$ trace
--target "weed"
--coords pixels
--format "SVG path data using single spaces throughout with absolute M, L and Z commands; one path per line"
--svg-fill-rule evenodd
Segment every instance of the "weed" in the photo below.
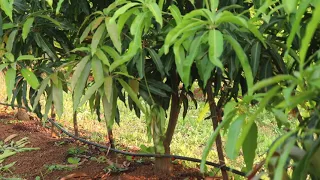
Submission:
M 73 164 L 78 164 L 79 163 L 81 159 L 76 157 L 70 157 L 67 159 L 68 163 Z
M 69 156 L 70 155 L 74 156 L 79 155 L 85 153 L 86 149 L 85 147 L 71 147 L 73 148 L 69 148 L 67 152 Z
M 91 157 L 90 160 L 95 161 L 99 163 L 103 163 L 107 162 L 107 158 L 104 156 L 99 156 L 98 158 L 94 157 Z
M 12 173 L 10 170 L 10 168 L 14 166 L 16 162 L 12 162 L 12 163 L 6 165 L 2 165 L 0 162 L 0 172 L 8 172 Z
M 113 165 L 110 165 L 105 168 L 104 169 L 105 172 L 110 173 L 118 173 L 123 172 L 128 170 L 128 168 L 123 168 L 115 166 L 117 165 L 111 164 Z
M 46 168 L 48 172 L 52 172 L 57 170 L 58 171 L 70 171 L 75 167 L 67 165 L 55 164 L 51 164 L 53 165 L 47 165 Z

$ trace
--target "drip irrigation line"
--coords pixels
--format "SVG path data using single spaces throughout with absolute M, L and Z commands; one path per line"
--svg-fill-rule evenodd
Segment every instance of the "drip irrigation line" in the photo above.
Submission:
M 51 123 L 65 134 L 74 139 L 86 144 L 95 146 L 110 151 L 128 156 L 145 157 L 165 158 L 176 159 L 187 161 L 200 163 L 201 159 L 194 158 L 176 155 L 164 154 L 141 153 L 136 153 L 124 151 L 113 148 L 93 142 L 87 140 L 76 136 L 68 131 L 58 124 L 52 118 L 48 118 L 47 121 Z M 222 170 L 228 171 L 241 176 L 245 177 L 246 175 L 245 173 L 231 168 L 227 166 L 218 164 L 213 162 L 206 161 L 206 164 Z M 17 107 L 20 108 L 27 109 L 27 108 L 16 105 L 9 104 L 3 103 L 0 102 L 0 105 Z

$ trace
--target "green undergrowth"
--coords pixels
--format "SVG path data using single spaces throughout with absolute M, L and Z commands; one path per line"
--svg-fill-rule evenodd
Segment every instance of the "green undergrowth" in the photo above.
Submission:
M 182 111 L 177 125 L 171 146 L 171 150 L 172 154 L 193 157 L 201 159 L 202 152 L 209 137 L 212 131 L 212 124 L 211 119 L 205 120 L 199 120 L 199 115 L 205 106 L 205 102 L 200 102 L 197 109 L 194 105 L 190 105 L 188 113 L 185 119 L 182 118 Z M 139 118 L 136 117 L 135 113 L 130 111 L 123 103 L 119 101 L 118 105 L 120 112 L 121 119 L 119 125 L 115 124 L 113 128 L 113 132 L 117 148 L 122 149 L 126 147 L 129 149 L 143 146 L 152 147 L 152 142 L 148 141 L 145 119 L 143 115 Z M 258 144 L 257 154 L 258 155 L 256 164 L 264 157 L 268 148 L 274 140 L 282 134 L 282 133 L 277 126 L 274 116 L 267 111 L 263 111 L 258 117 L 256 121 L 259 129 Z M 92 141 L 103 143 L 105 143 L 107 135 L 105 121 L 98 122 L 96 114 L 91 112 L 89 106 L 85 105 L 78 110 L 78 123 L 80 131 L 85 132 L 86 138 Z M 72 100 L 70 95 L 65 94 L 64 111 L 65 112 L 58 121 L 66 127 L 72 132 L 73 128 L 72 119 Z M 240 157 L 234 160 L 226 159 L 226 165 L 239 170 L 245 167 L 243 158 Z M 212 150 L 207 160 L 218 163 L 218 157 L 216 151 Z M 188 167 L 198 167 L 198 163 L 188 162 L 181 162 Z M 222 133 L 222 139 L 225 145 L 227 138 L 227 133 Z M 256 107 L 253 106 L 251 110 L 254 111 Z

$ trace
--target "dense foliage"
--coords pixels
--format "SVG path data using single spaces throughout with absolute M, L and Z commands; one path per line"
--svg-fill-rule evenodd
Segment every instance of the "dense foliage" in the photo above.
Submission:
M 228 135 L 225 151 L 228 157 L 232 159 L 238 156 L 241 148 L 246 165 L 245 170 L 252 178 L 261 167 L 254 167 L 258 128 L 255 122 L 256 117 L 264 108 L 275 114 L 279 128 L 284 128 L 289 132 L 278 138 L 270 148 L 265 161 L 269 176 L 275 179 L 288 178 L 299 179 L 308 176 L 320 179 L 319 170 L 319 104 L 319 39 L 320 3 L 316 0 L 271 1 L 249 0 L 220 1 L 216 0 L 198 1 L 169 1 L 139 0 L 135 1 L 81 0 L 58 1 L 46 0 L 1 0 L 0 32 L 1 36 L 1 59 L 0 70 L 5 72 L 8 100 L 27 107 L 45 120 L 50 110 L 60 116 L 63 112 L 63 92 L 73 94 L 73 113 L 87 102 L 98 117 L 102 113 L 108 128 L 108 134 L 112 138 L 112 126 L 121 120 L 117 104 L 118 100 L 122 101 L 140 117 L 141 112 L 145 115 L 149 138 L 153 140 L 155 153 L 170 154 L 170 147 L 181 106 L 186 117 L 190 98 L 197 103 L 191 91 L 192 84 L 197 83 L 206 95 L 211 115 L 214 130 L 203 153 L 204 162 L 215 140 L 220 162 L 224 162 L 223 148 L 219 132 L 223 129 Z M 156 166 L 162 170 L 170 170 L 170 161 L 166 159 L 156 159 Z M 297 114 L 297 123 L 288 123 L 288 114 L 293 111 Z M 249 112 L 248 107 L 256 103 L 259 108 L 254 112 Z M 47 100 L 43 107 L 38 103 L 42 96 Z M 200 170 L 206 170 L 203 162 Z M 223 177 L 227 179 L 227 174 L 223 171 Z

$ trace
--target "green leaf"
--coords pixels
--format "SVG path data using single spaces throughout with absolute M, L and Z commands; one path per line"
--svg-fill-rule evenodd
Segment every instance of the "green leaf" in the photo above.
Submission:
M 267 79 L 265 79 L 256 83 L 252 88 L 252 92 L 254 92 L 263 88 L 269 86 L 273 84 L 278 83 L 282 81 L 287 81 L 291 80 L 293 81 L 297 81 L 293 76 L 289 75 L 278 75 Z
M 63 112 L 64 107 L 63 106 L 63 92 L 62 83 L 59 79 L 57 84 L 52 83 L 52 95 L 53 101 L 58 117 L 61 117 Z
M 14 56 L 11 52 L 7 52 L 4 54 L 7 60 L 13 63 L 15 61 Z
M 146 48 L 148 51 L 151 57 L 151 58 L 155 64 L 156 66 L 158 71 L 160 72 L 162 78 L 163 77 L 165 76 L 164 67 L 159 55 L 152 49 L 148 48 Z
M 13 4 L 14 0 L 0 0 L 0 4 L 1 8 L 10 19 L 12 23 L 13 22 L 12 15 L 13 8 Z
M 131 2 L 123 6 L 116 11 L 113 16 L 110 20 L 109 22 L 111 23 L 116 21 L 115 20 L 119 17 L 119 16 L 123 14 L 131 8 L 135 6 L 139 5 L 139 3 L 133 3 Z
M 75 68 L 75 70 L 72 76 L 71 81 L 71 86 L 70 84 L 71 91 L 72 93 L 75 89 L 75 87 L 86 66 L 90 58 L 90 56 L 84 56 L 86 57 L 82 58 Z
M 171 13 L 171 14 L 175 20 L 177 25 L 181 23 L 182 21 L 182 16 L 180 11 L 178 7 L 173 4 L 169 7 L 169 9 Z
M 276 168 L 274 176 L 274 179 L 283 179 L 284 176 L 283 175 L 284 172 L 283 172 L 287 163 L 289 156 L 290 153 L 292 149 L 295 144 L 295 138 L 290 138 L 288 142 L 284 145 L 284 149 L 280 156 L 279 161 Z
M 259 66 L 261 57 L 261 43 L 257 41 L 252 47 L 251 50 L 251 63 L 250 63 L 252 70 L 253 77 L 255 77 L 258 71 Z
M 178 37 L 184 32 L 191 31 L 195 31 L 202 28 L 203 27 L 205 23 L 201 21 L 185 20 L 183 22 L 178 25 L 168 33 L 165 39 L 164 50 L 164 51 L 166 55 L 169 51 L 169 47 L 176 42 Z
M 238 155 L 235 151 L 236 143 L 238 139 L 239 135 L 241 131 L 241 128 L 246 117 L 247 116 L 243 114 L 243 115 L 238 116 L 233 123 L 232 122 L 230 126 L 228 129 L 228 137 L 226 145 L 226 153 L 229 158 L 234 160 Z
M 118 36 L 120 36 L 122 32 L 122 30 L 124 26 L 127 21 L 131 16 L 131 15 L 136 13 L 138 10 L 137 8 L 133 8 L 127 11 L 122 15 L 119 18 L 117 23 L 118 27 L 118 34 L 119 32 Z
M 40 33 L 35 33 L 35 34 L 34 38 L 38 46 L 42 48 L 48 55 L 48 56 L 54 60 L 58 60 L 58 58 L 54 50 L 53 49 L 52 45 L 47 42 L 41 35 Z
M 91 64 L 92 62 L 92 66 L 93 76 L 95 81 L 102 81 L 104 78 L 104 74 L 102 64 L 100 60 L 95 56 L 92 59 Z
M 87 81 L 91 68 L 91 64 L 89 61 L 85 66 L 83 70 L 84 71 L 80 71 L 80 75 L 79 79 L 75 79 L 75 83 L 76 82 L 74 89 L 73 87 L 73 112 L 77 111 L 75 110 L 80 106 L 78 106 L 85 87 L 87 83 Z
M 290 14 L 296 10 L 297 6 L 297 0 L 282 0 L 282 2 L 284 6 L 284 8 L 287 14 Z
M 105 95 L 109 103 L 110 101 L 111 103 L 112 98 L 113 88 L 113 77 L 111 76 L 107 76 L 104 81 L 104 87 Z
M 82 34 L 79 40 L 81 44 L 83 42 L 88 35 L 91 29 L 92 25 L 92 23 L 90 23 L 85 29 Z
M 247 57 L 246 54 L 241 46 L 232 36 L 226 35 L 225 37 L 226 39 L 231 45 L 235 51 L 239 59 L 243 69 L 244 73 L 246 77 L 246 80 L 248 88 L 248 95 L 252 95 L 253 91 L 252 89 L 253 85 L 253 77 L 251 68 Z
M 218 7 L 219 3 L 219 0 L 210 0 L 210 7 L 212 12 L 215 12 Z
M 143 113 L 145 113 L 145 109 L 142 105 L 137 95 L 127 83 L 123 80 L 118 78 L 117 80 L 118 80 L 121 85 L 128 94 L 130 97 L 136 104 Z
M 95 81 L 95 83 L 87 89 L 87 90 L 79 105 L 80 107 L 84 105 L 86 101 L 88 101 L 95 92 L 98 91 L 99 88 L 103 85 L 104 81 L 104 79 L 98 79 L 101 81 Z
M 60 11 L 62 4 L 64 1 L 65 0 L 59 0 L 57 6 L 56 11 L 56 15 L 58 15 Z
M 316 3 L 318 4 L 316 6 L 312 13 L 312 17 L 310 21 L 307 25 L 306 30 L 307 28 L 307 33 L 305 33 L 305 35 L 302 40 L 301 44 L 300 53 L 300 70 L 302 70 L 304 66 L 305 59 L 307 54 L 307 51 L 309 47 L 311 40 L 314 36 L 314 34 L 317 28 L 320 21 L 320 3 Z
M 7 63 L 3 63 L 5 64 L 0 64 L 0 72 L 3 72 L 1 71 L 9 65 L 8 63 Z
M 46 1 L 51 8 L 53 7 L 53 0 L 46 0 Z
M 28 83 L 33 89 L 37 89 L 38 88 L 40 84 L 37 78 L 33 72 L 28 70 L 29 69 L 23 68 L 22 67 L 21 72 L 22 76 L 26 79 Z
M 99 48 L 98 48 L 95 55 L 100 59 L 103 63 L 104 64 L 108 66 L 110 66 L 110 63 L 108 58 L 103 51 Z
M 248 134 L 246 137 L 242 146 L 244 159 L 246 165 L 247 171 L 248 171 L 252 170 L 255 156 L 256 154 L 257 145 L 258 135 L 257 125 L 254 122 L 250 129 Z M 234 142 L 235 144 L 237 143 L 235 142 Z
M 112 129 L 112 127 L 114 123 L 114 119 L 112 115 L 113 113 L 113 107 L 114 109 L 113 103 L 112 101 L 108 101 L 105 95 L 104 97 L 103 95 L 102 100 L 104 111 L 104 115 L 106 122 L 107 128 Z M 111 89 L 112 90 L 112 87 L 111 85 Z M 110 99 L 113 100 L 113 98 Z M 111 91 L 111 93 L 113 92 Z M 112 98 L 112 94 L 111 95 Z
M 291 47 L 291 45 L 297 32 L 300 27 L 300 23 L 303 17 L 304 17 L 304 13 L 308 7 L 311 1 L 312 0 L 305 0 L 300 2 L 299 7 L 297 11 L 295 16 L 295 20 L 290 30 L 290 31 L 289 38 L 288 36 L 286 43 L 287 49 L 288 51 Z
M 208 41 L 209 45 L 209 58 L 212 64 L 213 64 L 218 67 L 222 70 L 223 70 L 223 65 L 220 60 L 220 56 L 222 55 L 223 49 L 223 36 L 221 32 L 217 30 L 213 29 L 215 30 L 210 30 L 209 33 Z
M 40 99 L 41 95 L 43 95 L 44 92 L 49 82 L 50 78 L 51 77 L 48 77 L 43 80 L 42 81 L 38 91 L 37 90 L 37 95 L 34 100 L 32 112 L 33 111 L 36 109 Z
M 39 60 L 43 58 L 37 58 L 32 55 L 22 55 L 18 57 L 17 60 L 17 61 L 30 60 Z
M 10 34 L 6 43 L 6 48 L 7 52 L 11 52 L 13 47 L 14 41 L 15 43 L 15 38 L 17 34 L 18 30 L 16 29 L 14 30 L 10 33 Z M 5 1 L 7 0 L 1 0 L 0 2 Z
M 15 84 L 16 74 L 16 70 L 12 68 L 8 69 L 5 75 L 5 77 L 6 87 L 8 100 L 11 100 L 12 92 Z
M 236 16 L 231 13 L 227 11 L 226 11 L 224 12 L 223 12 L 221 16 L 220 15 L 218 19 L 216 19 L 216 24 L 218 25 L 222 23 L 231 23 L 239 25 L 243 27 L 247 28 L 249 27 L 247 21 L 245 19 L 238 16 Z
M 29 33 L 34 21 L 34 17 L 30 17 L 30 19 L 29 17 L 23 25 L 22 32 L 22 37 L 24 41 L 25 41 L 25 40 L 27 37 Z
M 119 53 L 121 54 L 122 50 L 121 45 L 122 47 L 120 38 L 117 24 L 114 22 L 111 23 L 109 17 L 106 17 L 105 20 L 106 27 L 109 35 L 113 43 L 113 44 Z
M 142 79 L 144 77 L 145 73 L 145 57 L 146 59 L 145 51 L 143 50 L 141 50 L 139 57 L 136 63 L 136 67 L 140 78 Z
M 265 42 L 265 38 L 264 37 L 254 24 L 250 23 L 248 23 L 248 27 L 251 32 L 252 33 L 253 33 L 255 37 L 257 37 L 264 46 L 266 49 L 267 47 Z
M 105 27 L 106 28 L 104 24 L 101 24 L 94 34 L 92 39 L 91 48 L 91 52 L 93 56 L 95 54 L 99 43 L 102 38 L 103 35 L 105 31 Z
M 60 22 L 59 22 L 56 20 L 47 15 L 43 15 L 39 14 L 41 15 L 37 15 L 37 17 L 40 17 L 48 20 L 57 26 L 61 27 L 59 26 L 61 26 Z
M 90 23 L 91 27 L 91 31 L 94 31 L 101 23 L 105 18 L 104 16 L 101 16 L 97 18 L 92 21 L 92 23 Z
M 141 34 L 142 32 L 143 27 L 142 25 L 144 21 L 147 14 L 148 13 L 139 13 L 132 23 L 130 29 L 130 33 L 135 36 L 135 37 L 140 35 L 141 36 L 140 32 Z
M 147 6 L 148 8 L 152 13 L 156 20 L 156 22 L 158 22 L 162 28 L 163 24 L 162 13 L 158 5 L 154 2 L 152 3 L 148 3 Z

